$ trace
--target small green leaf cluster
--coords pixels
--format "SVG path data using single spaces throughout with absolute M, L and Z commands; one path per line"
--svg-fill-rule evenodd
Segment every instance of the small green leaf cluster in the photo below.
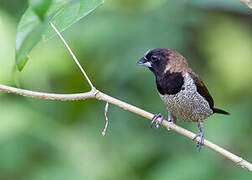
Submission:
M 59 29 L 60 33 L 78 21 L 82 18 L 86 16 L 104 2 L 101 0 L 29 0 L 29 6 L 23 15 L 18 25 L 16 37 L 16 63 L 19 70 L 21 71 L 24 67 L 29 58 L 28 59 L 28 55 L 35 45 L 40 41 L 43 36 L 45 40 L 47 40 L 53 37 L 55 33 L 51 28 L 49 22 L 51 22 Z

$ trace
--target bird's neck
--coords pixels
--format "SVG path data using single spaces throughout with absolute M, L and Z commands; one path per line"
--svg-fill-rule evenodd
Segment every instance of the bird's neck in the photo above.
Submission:
M 165 94 L 174 94 L 178 93 L 181 89 L 183 84 L 184 84 L 184 79 L 182 75 L 182 72 L 167 72 L 166 74 L 160 75 L 161 74 L 156 75 L 156 82 L 157 88 L 160 94 L 164 95 Z

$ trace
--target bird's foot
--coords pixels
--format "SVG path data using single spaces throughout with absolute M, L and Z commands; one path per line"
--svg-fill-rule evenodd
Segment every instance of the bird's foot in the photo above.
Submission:
M 156 124 L 155 125 L 156 128 L 159 128 L 160 124 L 162 124 L 162 122 L 164 119 L 163 115 L 160 113 L 156 114 L 155 114 L 152 119 L 151 126 L 152 127 L 154 123 L 154 121 Z M 155 121 L 159 118 L 161 118 L 161 121 L 160 122 L 156 122 Z
M 175 119 L 171 116 L 172 117 L 168 117 L 168 122 L 176 123 L 176 119 Z
M 194 140 L 198 137 L 200 137 L 200 141 L 198 142 L 197 143 L 197 147 L 200 152 L 202 145 L 204 145 L 204 135 L 202 131 L 196 135 L 193 139 Z

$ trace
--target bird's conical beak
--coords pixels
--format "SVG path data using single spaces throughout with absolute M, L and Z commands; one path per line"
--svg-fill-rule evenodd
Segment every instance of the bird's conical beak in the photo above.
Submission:
M 148 67 L 152 67 L 150 62 L 145 58 L 147 57 L 142 57 L 137 63 L 137 65 L 145 66 Z

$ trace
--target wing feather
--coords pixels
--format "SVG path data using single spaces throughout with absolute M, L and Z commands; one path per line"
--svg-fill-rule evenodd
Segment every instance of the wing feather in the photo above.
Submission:
M 205 98 L 208 102 L 211 109 L 213 110 L 214 106 L 214 101 L 207 88 L 203 82 L 197 74 L 192 71 L 191 73 L 190 71 L 190 74 L 194 81 L 196 85 L 198 93 Z

